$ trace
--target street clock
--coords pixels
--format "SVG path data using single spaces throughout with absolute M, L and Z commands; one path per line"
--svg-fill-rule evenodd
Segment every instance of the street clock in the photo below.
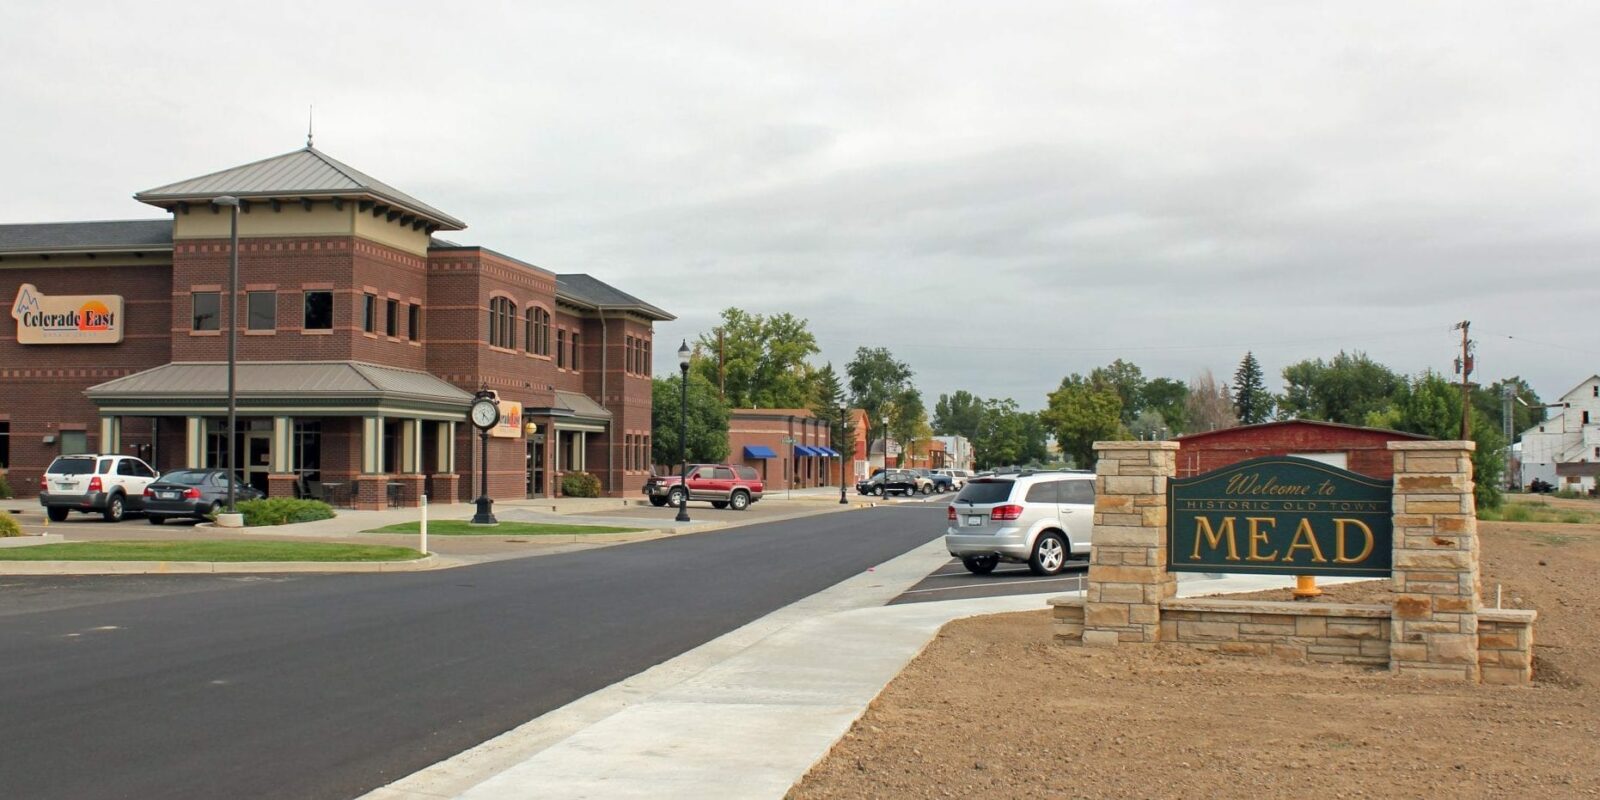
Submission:
M 498 403 L 491 397 L 485 396 L 480 396 L 473 401 L 470 412 L 470 420 L 478 428 L 483 431 L 487 431 L 499 424 L 500 414 Z

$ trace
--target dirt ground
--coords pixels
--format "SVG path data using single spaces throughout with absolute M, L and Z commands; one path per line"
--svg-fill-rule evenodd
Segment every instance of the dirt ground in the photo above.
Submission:
M 1491 606 L 1499 583 L 1505 607 L 1536 608 L 1534 685 L 1527 687 L 1441 685 L 1343 666 L 1307 666 L 1205 654 L 1171 647 L 1104 650 L 1060 645 L 1051 640 L 1048 610 L 954 621 L 892 682 L 839 744 L 789 793 L 792 798 L 1024 797 L 1033 798 L 1282 797 L 1600 797 L 1600 525 L 1481 522 L 1484 603 Z M 1370 603 L 1388 594 L 1386 581 L 1338 586 L 1328 599 Z

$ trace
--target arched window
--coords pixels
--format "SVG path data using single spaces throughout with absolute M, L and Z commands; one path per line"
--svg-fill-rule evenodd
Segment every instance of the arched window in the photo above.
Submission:
M 541 310 L 534 306 L 529 306 L 526 311 L 524 331 L 524 348 L 527 353 L 536 353 L 536 328 L 538 316 Z
M 536 343 L 535 352 L 540 355 L 549 356 L 551 352 L 550 324 L 551 316 L 549 312 L 541 308 L 534 308 L 536 321 L 535 325 Z
M 498 347 L 514 348 L 516 341 L 515 330 L 516 313 L 513 301 L 507 298 L 498 297 L 490 299 L 488 323 L 489 331 L 489 345 Z

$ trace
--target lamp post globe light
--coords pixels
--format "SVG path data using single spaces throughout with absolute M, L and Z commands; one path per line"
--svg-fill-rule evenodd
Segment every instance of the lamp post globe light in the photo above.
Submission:
M 846 493 L 846 482 L 844 468 L 844 451 L 840 449 L 841 443 L 835 440 L 834 447 L 839 456 L 840 504 L 847 504 Z M 848 402 L 842 400 L 840 404 L 841 416 L 838 425 L 834 427 L 833 433 L 835 434 L 844 427 L 849 409 Z
M 219 527 L 242 527 L 242 520 L 238 518 L 235 505 L 237 476 L 236 419 L 237 404 L 236 393 L 237 339 L 236 318 L 238 270 L 238 221 L 241 202 L 237 197 L 224 195 L 213 199 L 213 205 L 230 208 L 230 257 L 228 290 L 226 298 L 227 358 L 226 374 L 227 386 L 227 437 L 228 467 L 226 519 L 219 517 L 218 522 Z
M 677 352 L 680 370 L 681 396 L 680 435 L 680 496 L 675 522 L 689 522 L 690 518 L 686 510 L 688 492 L 687 483 L 686 438 L 687 404 L 687 378 L 690 362 L 690 352 L 685 338 Z

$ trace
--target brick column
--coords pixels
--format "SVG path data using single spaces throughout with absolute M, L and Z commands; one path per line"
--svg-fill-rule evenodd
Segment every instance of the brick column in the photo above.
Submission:
M 299 475 L 292 473 L 275 473 L 268 473 L 268 497 L 275 498 L 296 498 L 296 487 L 298 483 Z
M 1475 444 L 1469 441 L 1408 441 L 1388 443 L 1394 456 L 1393 523 L 1393 590 L 1395 594 L 1391 629 L 1390 668 L 1396 673 L 1451 680 L 1479 681 L 1480 673 L 1478 652 L 1479 560 L 1471 459 Z
M 429 504 L 448 504 L 461 502 L 459 495 L 459 476 L 452 473 L 434 473 L 430 478 L 432 492 L 429 496 Z
M 1160 640 L 1160 602 L 1175 595 L 1176 579 L 1166 568 L 1167 480 L 1174 475 L 1177 443 L 1168 441 L 1096 442 L 1097 468 L 1093 545 L 1088 576 L 1082 639 L 1085 645 L 1113 646 L 1120 642 L 1152 643 Z

